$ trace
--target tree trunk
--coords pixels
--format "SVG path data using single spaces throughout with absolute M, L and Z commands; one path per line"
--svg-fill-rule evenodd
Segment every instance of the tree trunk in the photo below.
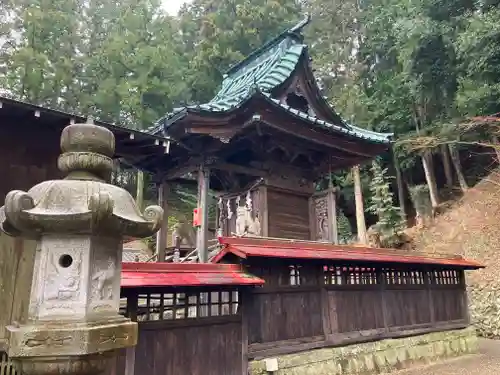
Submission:
M 407 220 L 406 206 L 405 202 L 405 198 L 403 182 L 402 174 L 399 163 L 396 156 L 393 151 L 392 156 L 393 154 L 393 164 L 395 169 L 396 175 L 396 179 L 398 195 L 398 199 L 402 216 L 405 221 Z
M 360 171 L 359 166 L 354 166 L 352 169 L 354 184 L 354 188 L 356 207 L 356 217 L 358 237 L 359 242 L 366 245 L 368 244 L 367 239 L 367 235 L 365 218 L 364 211 L 363 199 L 361 186 Z
M 350 228 L 350 229 L 353 233 L 357 225 L 356 218 L 356 212 L 355 205 L 352 201 L 345 198 L 344 194 L 340 191 L 340 194 L 337 195 L 337 203 L 339 208 L 343 213 L 347 220 L 348 220 Z
M 433 170 L 432 159 L 431 161 L 432 156 L 429 151 L 425 151 L 422 157 L 422 161 L 426 179 L 429 189 L 430 196 L 433 209 L 437 208 L 439 204 L 439 199 L 437 187 Z
M 496 158 L 497 163 L 500 164 L 500 143 L 499 138 L 495 135 L 493 136 L 492 137 L 492 142 L 494 147 L 493 147 L 495 152 Z
M 453 187 L 453 173 L 450 161 L 448 146 L 445 144 L 441 146 L 441 151 L 446 180 L 446 186 L 451 190 Z
M 458 151 L 454 145 L 450 144 L 449 146 L 449 150 L 452 162 L 454 166 L 462 192 L 466 192 L 468 190 L 468 186 L 464 176 L 462 170 L 461 164 Z

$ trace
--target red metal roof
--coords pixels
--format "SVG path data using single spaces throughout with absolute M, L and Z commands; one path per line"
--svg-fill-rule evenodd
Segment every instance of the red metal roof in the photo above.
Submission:
M 262 257 L 296 259 L 305 259 L 351 261 L 363 262 L 386 263 L 423 264 L 446 266 L 468 269 L 485 268 L 481 264 L 475 261 L 466 259 L 460 256 L 443 256 L 419 253 L 410 253 L 403 250 L 383 249 L 342 245 L 336 245 L 316 242 L 254 238 L 220 237 L 219 241 L 223 246 L 222 251 L 211 260 L 216 264 L 229 253 L 245 259 L 251 257 Z
M 171 263 L 143 262 L 141 263 L 123 263 L 121 283 L 121 288 L 154 287 L 165 287 L 200 286 L 233 285 L 259 285 L 264 284 L 264 280 L 246 273 L 242 270 L 241 266 L 229 264 Z

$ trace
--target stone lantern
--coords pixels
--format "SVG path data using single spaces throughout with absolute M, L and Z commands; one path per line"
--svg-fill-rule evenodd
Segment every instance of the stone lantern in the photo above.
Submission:
M 113 165 L 112 158 L 115 146 L 114 136 L 108 129 L 92 124 L 76 124 L 65 127 L 61 136 L 62 153 L 58 160 L 58 167 L 67 177 L 62 180 L 45 181 L 27 191 L 10 191 L 0 212 L 1 228 L 8 235 L 33 239 L 37 241 L 34 270 L 29 306 L 28 321 L 9 327 L 9 355 L 24 375 L 58 374 L 98 374 L 104 371 L 118 349 L 133 346 L 137 343 L 137 325 L 119 314 L 121 263 L 124 237 L 148 237 L 160 229 L 163 212 L 159 206 L 147 207 L 144 214 L 140 213 L 132 196 L 124 189 L 109 184 Z

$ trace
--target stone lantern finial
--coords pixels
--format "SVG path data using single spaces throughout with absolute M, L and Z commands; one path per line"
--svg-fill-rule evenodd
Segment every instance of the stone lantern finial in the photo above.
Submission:
M 29 308 L 28 321 L 20 325 L 10 327 L 9 355 L 20 367 L 21 372 L 26 375 L 58 374 L 93 375 L 104 371 L 109 359 L 117 349 L 135 345 L 137 338 L 137 324 L 119 315 L 121 262 L 124 236 L 145 237 L 152 235 L 160 228 L 163 215 L 162 208 L 150 205 L 141 215 L 132 196 L 122 188 L 109 184 L 113 163 L 112 159 L 115 145 L 114 135 L 108 129 L 92 124 L 74 124 L 66 127 L 61 136 L 62 153 L 58 160 L 59 169 L 67 175 L 66 179 L 41 182 L 26 192 L 13 190 L 6 195 L 4 207 L 0 208 L 0 227 L 7 235 L 36 239 L 37 245 Z

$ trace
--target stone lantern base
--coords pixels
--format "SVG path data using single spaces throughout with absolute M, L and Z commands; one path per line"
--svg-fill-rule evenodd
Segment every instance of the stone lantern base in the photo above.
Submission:
M 10 326 L 9 355 L 14 361 L 22 373 L 26 375 L 62 375 L 66 374 L 91 375 L 99 374 L 105 370 L 110 360 L 115 354 L 116 349 L 134 346 L 137 341 L 137 324 L 124 317 L 117 316 L 113 319 L 108 319 L 104 322 L 53 322 L 30 324 L 17 327 Z

